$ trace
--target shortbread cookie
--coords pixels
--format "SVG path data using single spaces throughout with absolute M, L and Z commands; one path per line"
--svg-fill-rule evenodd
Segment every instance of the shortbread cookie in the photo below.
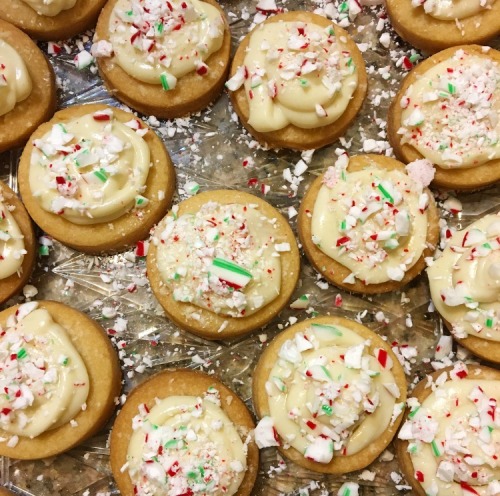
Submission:
M 497 143 L 500 132 L 500 52 L 487 47 L 471 45 L 447 49 L 422 62 L 407 76 L 390 108 L 388 123 L 389 140 L 397 157 L 406 163 L 423 157 L 436 164 L 436 174 L 433 184 L 440 187 L 462 190 L 476 189 L 496 183 L 500 178 L 500 148 Z
M 111 468 L 121 494 L 125 496 L 143 496 L 153 494 L 181 494 L 193 496 L 202 496 L 209 494 L 216 496 L 249 496 L 258 472 L 258 450 L 250 435 L 254 427 L 252 416 L 242 401 L 230 390 L 214 377 L 199 372 L 171 369 L 159 373 L 145 381 L 130 393 L 114 424 L 111 436 Z
M 260 421 L 255 432 L 255 439 L 259 448 L 277 446 L 283 455 L 299 465 L 316 472 L 342 474 L 364 468 L 374 461 L 392 440 L 402 419 L 407 389 L 404 371 L 387 343 L 366 327 L 353 321 L 338 317 L 321 317 L 295 324 L 279 334 L 264 351 L 259 360 L 253 378 L 253 402 Z
M 500 33 L 500 3 L 496 0 L 387 0 L 387 10 L 393 27 L 401 37 L 416 47 L 425 51 L 433 53 L 453 46 L 476 43 L 481 44 L 486 43 Z
M 485 216 L 469 225 L 463 230 L 452 233 L 443 251 L 427 270 L 430 286 L 432 300 L 436 309 L 441 315 L 447 327 L 458 342 L 476 355 L 494 363 L 500 363 L 500 299 L 500 213 Z
M 51 117 L 55 111 L 56 101 L 56 93 L 54 72 L 43 54 L 33 41 L 24 33 L 9 23 L 0 20 L 0 152 L 19 146 L 24 144 L 36 128 Z M 0 12 L 5 8 L 11 9 L 11 1 L 1 3 Z
M 31 220 L 24 206 L 9 187 L 0 181 L 0 300 L 0 304 L 6 301 L 12 296 L 18 293 L 28 281 L 34 266 L 36 255 L 36 240 Z
M 331 283 L 346 290 L 368 294 L 395 291 L 414 279 L 425 267 L 424 258 L 432 255 L 439 236 L 438 213 L 431 193 L 426 187 L 434 173 L 431 164 L 422 160 L 408 166 L 408 173 L 403 164 L 391 158 L 377 155 L 362 155 L 351 157 L 341 155 L 334 167 L 330 167 L 311 186 L 302 201 L 298 219 L 298 231 L 306 255 L 315 268 Z
M 297 283 L 300 269 L 300 257 L 292 230 L 281 214 L 266 202 L 250 194 L 231 190 L 219 190 L 201 193 L 182 202 L 158 226 L 154 232 L 148 254 L 147 270 L 152 289 L 169 318 L 182 328 L 208 339 L 225 339 L 248 333 L 264 325 L 282 310 L 288 301 Z
M 12 23 L 35 39 L 50 41 L 66 39 L 81 33 L 94 26 L 99 14 L 107 0 L 9 0 L 0 3 L 0 18 Z
M 203 109 L 218 97 L 223 89 L 229 66 L 231 36 L 224 12 L 215 0 L 174 0 L 160 4 L 156 10 L 149 8 L 147 0 L 136 0 L 132 9 L 132 0 L 110 0 L 99 17 L 92 53 L 97 57 L 100 74 L 111 94 L 131 107 L 145 114 L 165 118 L 180 117 Z
M 121 250 L 146 237 L 151 227 L 164 216 L 170 204 L 175 186 L 175 171 L 167 151 L 159 137 L 141 121 L 129 112 L 99 104 L 75 106 L 59 111 L 51 121 L 41 126 L 32 136 L 22 155 L 19 170 L 19 185 L 24 204 L 35 222 L 46 232 L 61 242 L 75 249 L 89 253 L 98 253 Z
M 0 398 L 0 454 L 11 458 L 28 459 L 39 459 L 62 453 L 97 433 L 105 424 L 114 411 L 116 399 L 121 390 L 121 374 L 117 355 L 103 329 L 95 322 L 82 313 L 63 304 L 51 301 L 38 301 L 12 307 L 0 313 L 0 385 L 4 394 Z
M 436 371 L 417 385 L 408 401 L 409 410 L 396 442 L 396 447 L 399 464 L 407 480 L 417 496 L 437 495 L 442 496 L 495 495 L 500 493 L 500 476 L 498 468 L 498 451 L 500 420 L 497 406 L 500 402 L 500 371 L 481 366 L 475 366 L 459 363 L 453 367 Z
M 251 31 L 239 45 L 231 66 L 231 78 L 226 85 L 230 92 L 231 100 L 243 126 L 260 142 L 272 147 L 304 150 L 322 147 L 332 143 L 342 136 L 362 106 L 367 90 L 367 80 L 364 61 L 355 43 L 344 30 L 325 18 L 305 11 L 294 11 L 270 17 Z

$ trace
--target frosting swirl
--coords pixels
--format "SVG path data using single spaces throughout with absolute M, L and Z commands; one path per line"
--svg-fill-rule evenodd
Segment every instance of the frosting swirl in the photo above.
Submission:
M 40 15 L 45 16 L 53 17 L 57 15 L 61 12 L 73 8 L 75 5 L 77 0 L 21 0 L 28 5 Z
M 421 6 L 424 8 L 425 13 L 437 19 L 451 21 L 460 20 L 480 13 L 491 6 L 496 0 L 412 0 L 412 5 L 415 9 Z
M 14 217 L 10 212 L 9 207 L 4 201 L 1 190 L 0 191 L 0 280 L 8 277 L 16 273 L 21 267 L 23 262 L 24 256 L 27 252 L 25 248 L 24 239 L 23 235 Z
M 455 232 L 448 241 L 440 257 L 427 269 L 433 303 L 445 320 L 452 324 L 454 335 L 459 338 L 471 336 L 493 341 L 500 341 L 500 220 L 500 214 L 488 215 L 473 223 L 463 230 Z

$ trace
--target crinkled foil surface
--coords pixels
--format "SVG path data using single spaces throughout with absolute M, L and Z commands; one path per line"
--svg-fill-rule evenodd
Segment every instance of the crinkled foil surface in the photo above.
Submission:
M 286 309 L 268 325 L 245 338 L 230 342 L 209 342 L 180 330 L 166 319 L 147 282 L 144 259 L 137 257 L 134 249 L 118 255 L 103 257 L 82 255 L 55 242 L 46 256 L 40 256 L 31 283 L 38 291 L 34 299 L 53 299 L 77 308 L 98 321 L 108 332 L 117 349 L 121 350 L 125 395 L 149 376 L 167 367 L 185 367 L 217 374 L 226 385 L 235 390 L 252 411 L 251 391 L 252 373 L 264 346 L 285 326 L 314 315 L 333 314 L 358 320 L 383 336 L 403 353 L 410 385 L 430 371 L 436 343 L 444 328 L 430 305 L 427 277 L 423 274 L 401 292 L 369 297 L 350 295 L 321 280 L 303 255 L 300 282 L 291 301 L 304 294 L 310 294 L 310 306 L 304 310 Z M 342 141 L 314 153 L 305 173 L 294 180 L 299 188 L 292 188 L 285 169 L 292 173 L 301 157 L 300 152 L 264 150 L 242 131 L 225 94 L 211 107 L 192 117 L 173 121 L 148 121 L 162 138 L 176 166 L 178 184 L 175 202 L 187 198 L 183 186 L 189 181 L 197 181 L 201 191 L 224 188 L 243 190 L 262 197 L 280 210 L 296 230 L 294 209 L 298 210 L 304 192 L 318 174 L 334 162 L 336 149 L 344 148 L 353 156 L 375 146 L 375 152 L 392 154 L 384 133 L 388 107 L 405 73 L 403 56 L 417 64 L 418 53 L 394 34 L 382 6 L 365 8 L 346 28 L 363 52 L 369 76 L 369 93 L 362 110 Z M 38 461 L 0 460 L 0 482 L 25 496 L 118 495 L 110 470 L 107 442 L 113 418 L 104 432 L 61 456 Z M 253 495 L 334 496 L 343 482 L 350 481 L 360 484 L 360 496 L 412 494 L 389 450 L 366 470 L 342 476 L 328 476 L 313 473 L 282 459 L 274 448 L 262 450 L 260 471 Z M 120 105 L 105 89 L 93 67 L 78 71 L 72 59 L 83 48 L 91 48 L 91 32 L 60 44 L 64 48 L 61 54 L 49 57 L 58 77 L 58 107 L 95 102 Z M 453 216 L 443 206 L 450 193 L 435 191 L 445 224 L 461 228 L 483 215 L 497 211 L 500 203 L 500 186 L 479 192 L 452 195 L 462 203 L 463 211 Z M 220 0 L 230 22 L 234 48 L 254 23 L 257 1 Z M 340 2 L 288 0 L 277 5 L 289 10 L 325 11 L 339 21 Z M 17 192 L 16 173 L 21 150 L 0 154 L 0 178 Z M 117 333 L 112 331 L 117 318 L 127 320 L 126 330 Z M 26 300 L 35 291 L 30 289 L 4 307 Z M 454 359 L 472 359 L 463 349 L 455 349 Z M 382 33 L 390 33 L 390 45 L 386 48 L 379 40 Z M 252 157 L 254 165 L 244 167 L 246 157 Z M 47 43 L 40 43 L 40 48 L 47 53 Z M 500 46 L 498 38 L 492 46 Z

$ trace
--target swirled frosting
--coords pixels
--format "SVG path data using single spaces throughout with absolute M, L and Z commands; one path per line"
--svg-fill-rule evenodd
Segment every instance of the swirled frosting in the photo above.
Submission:
M 428 14 L 436 19 L 454 21 L 463 19 L 478 14 L 491 7 L 495 0 L 412 0 L 412 6 L 416 8 L 422 6 L 426 14 Z
M 21 0 L 28 5 L 40 15 L 45 16 L 53 17 L 57 15 L 61 12 L 73 8 L 75 5 L 77 0 Z
M 24 61 L 15 49 L 4 40 L 0 39 L 0 116 L 4 115 L 13 110 L 16 104 L 26 99 L 31 94 L 32 88 L 32 82 L 28 70 Z
M 305 458 L 321 463 L 329 463 L 333 457 L 356 454 L 378 438 L 390 424 L 397 401 L 401 394 L 391 371 L 393 364 L 385 349 L 377 349 L 370 351 L 368 342 L 355 332 L 344 326 L 313 323 L 305 332 L 297 332 L 294 337 L 285 341 L 281 347 L 266 384 L 270 417 L 264 417 L 256 430 L 256 442 L 260 447 L 273 444 L 266 444 L 266 430 L 274 428 L 286 447 L 291 446 L 303 454 Z M 272 433 L 267 438 L 272 441 L 275 437 Z
M 56 323 L 46 309 L 38 308 L 38 302 L 31 302 L 20 306 L 15 314 L 10 317 L 0 334 L 0 388 L 2 392 L 0 399 L 0 427 L 9 434 L 33 438 L 49 430 L 70 422 L 84 406 L 89 392 L 89 379 L 85 365 L 63 327 Z
M 452 324 L 454 335 L 459 338 L 471 336 L 493 341 L 500 341 L 500 214 L 488 215 L 473 223 L 463 230 L 455 232 L 449 239 L 440 257 L 427 269 L 433 303 L 445 320 Z
M 336 36 L 333 25 L 326 28 L 312 23 L 282 22 L 263 23 L 252 32 L 243 65 L 226 85 L 231 90 L 237 89 L 244 83 L 249 109 L 249 123 L 256 131 L 267 132 L 282 129 L 289 124 L 308 129 L 324 126 L 335 121 L 344 113 L 357 86 L 358 73 L 351 54 L 347 47 L 345 38 Z
M 401 136 L 401 143 L 407 143 L 415 148 L 427 159 L 445 169 L 466 168 L 478 166 L 492 160 L 500 158 L 500 148 L 498 144 L 500 136 L 500 72 L 497 62 L 488 56 L 487 51 L 482 55 L 472 54 L 460 49 L 452 57 L 437 64 L 420 76 L 408 89 L 400 104 L 403 110 L 401 117 L 402 127 L 397 131 Z
M 174 89 L 177 79 L 195 70 L 201 75 L 205 75 L 209 69 L 205 62 L 209 56 L 221 48 L 224 35 L 224 22 L 218 9 L 208 3 L 198 0 L 118 0 L 111 16 L 109 26 L 110 40 L 114 53 L 116 63 L 131 76 L 146 83 L 162 85 L 165 90 Z
M 475 380 L 470 376 L 466 379 L 454 379 L 440 384 L 420 405 L 416 398 L 410 399 L 411 411 L 399 434 L 399 438 L 409 442 L 408 449 L 415 472 L 414 476 L 429 496 L 463 496 L 467 495 L 492 496 L 500 493 L 500 464 L 498 458 L 498 447 L 500 443 L 500 382 L 488 380 Z
M 150 163 L 150 149 L 140 133 L 145 129 L 135 131 L 115 118 L 110 108 L 53 125 L 50 132 L 33 142 L 34 146 L 31 157 L 29 177 L 31 192 L 45 211 L 59 215 L 76 224 L 94 224 L 112 221 L 122 216 L 134 207 L 143 208 L 149 201 L 141 194 L 145 192 Z M 138 121 L 132 121 L 134 128 Z
M 248 316 L 256 312 L 271 302 L 279 295 L 281 286 L 281 272 L 280 251 L 290 251 L 288 243 L 279 243 L 275 236 L 275 219 L 266 218 L 255 204 L 223 204 L 208 202 L 203 205 L 198 212 L 177 217 L 168 216 L 152 238 L 157 247 L 157 264 L 163 282 L 171 289 L 175 301 L 187 302 L 215 313 L 236 317 Z
M 158 400 L 149 412 L 147 405 L 143 404 L 139 407 L 140 412 L 133 420 L 133 432 L 129 444 L 127 456 L 129 474 L 134 485 L 134 494 L 141 496 L 177 496 L 181 495 L 200 496 L 231 496 L 236 493 L 244 477 L 247 466 L 246 458 L 247 448 L 242 442 L 234 424 L 220 407 L 220 400 L 216 389 L 210 388 L 204 398 L 188 396 L 174 396 Z
M 418 261 L 426 247 L 428 223 L 427 208 L 429 204 L 429 197 L 420 184 L 411 179 L 404 171 L 379 168 L 375 165 L 351 172 L 346 169 L 348 162 L 347 156 L 342 155 L 334 167 L 330 167 L 325 174 L 323 184 L 318 193 L 312 214 L 311 229 L 313 242 L 325 255 L 353 271 L 343 282 L 353 284 L 357 278 L 367 284 L 374 284 L 402 280 L 406 272 Z
M 23 235 L 15 219 L 11 213 L 9 206 L 4 200 L 1 189 L 0 190 L 0 280 L 4 279 L 16 273 L 21 267 L 24 257 L 27 252 L 25 248 L 24 239 Z

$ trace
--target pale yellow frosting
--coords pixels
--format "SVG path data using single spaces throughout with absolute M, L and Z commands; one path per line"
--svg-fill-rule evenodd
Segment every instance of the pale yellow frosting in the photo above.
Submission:
M 412 4 L 414 7 L 418 7 L 422 6 L 427 14 L 437 19 L 453 21 L 463 19 L 480 13 L 491 7 L 496 0 L 412 0 Z
M 23 235 L 14 217 L 11 213 L 9 208 L 9 204 L 5 202 L 0 189 L 0 280 L 4 279 L 18 272 L 21 267 L 26 252 Z
M 53 17 L 57 15 L 61 12 L 73 8 L 75 5 L 77 0 L 21 0 L 28 5 L 37 12 L 37 14 L 45 16 Z

